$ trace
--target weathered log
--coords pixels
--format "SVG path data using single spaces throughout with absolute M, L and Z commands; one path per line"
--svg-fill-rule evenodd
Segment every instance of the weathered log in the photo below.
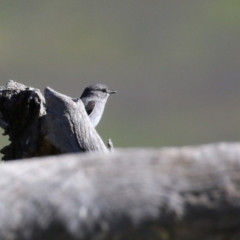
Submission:
M 240 143 L 222 143 L 195 147 L 171 148 L 150 150 L 142 149 L 116 151 L 111 154 L 100 154 L 94 153 L 69 155 L 24 161 L 18 161 L 0 164 L 0 184 L 1 188 L 0 201 L 0 239 L 25 240 L 57 240 L 83 239 L 152 240 L 225 240 L 240 240 Z
M 70 98 L 55 91 L 49 88 L 45 89 L 45 99 L 41 94 L 40 90 L 25 86 L 19 83 L 10 80 L 5 87 L 0 87 L 0 127 L 4 129 L 4 134 L 9 136 L 10 144 L 0 151 L 4 154 L 3 159 L 8 160 L 20 159 L 34 157 L 38 156 L 53 155 L 65 153 L 92 151 L 108 152 L 108 150 L 92 125 L 81 101 L 75 102 Z

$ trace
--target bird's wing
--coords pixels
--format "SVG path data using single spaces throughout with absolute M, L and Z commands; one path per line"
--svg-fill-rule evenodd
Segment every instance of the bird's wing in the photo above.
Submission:
M 95 106 L 95 101 L 90 101 L 86 104 L 88 105 L 85 105 L 85 109 L 88 115 L 90 115 L 92 112 Z

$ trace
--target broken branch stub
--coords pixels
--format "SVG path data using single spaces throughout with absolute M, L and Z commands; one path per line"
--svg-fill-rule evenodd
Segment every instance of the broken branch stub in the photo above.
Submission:
M 47 113 L 45 117 L 46 124 L 49 131 L 47 135 L 50 142 L 64 153 L 75 152 L 98 151 L 104 152 L 108 152 L 108 150 L 100 137 L 97 133 L 94 127 L 91 123 L 81 100 L 75 102 L 69 97 L 60 93 L 59 93 L 48 87 L 45 90 L 45 94 Z
M 47 88 L 45 92 L 47 103 L 45 103 L 45 99 L 39 89 L 35 89 L 16 82 L 11 79 L 4 87 L 0 87 L 0 127 L 4 129 L 4 135 L 9 135 L 10 144 L 1 150 L 3 160 L 10 160 L 65 153 L 75 152 L 96 151 L 100 151 L 104 152 L 108 151 L 96 131 L 91 124 L 82 103 L 80 101 L 76 103 L 68 97 Z

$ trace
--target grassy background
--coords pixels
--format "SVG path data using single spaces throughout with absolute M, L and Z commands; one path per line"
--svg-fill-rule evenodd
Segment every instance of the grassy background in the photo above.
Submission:
M 229 1 L 217 0 L 188 1 L 184 0 L 156 1 L 133 0 L 129 1 L 50 0 L 34 1 L 29 0 L 15 1 L 0 0 L 0 85 L 5 85 L 9 78 L 43 90 L 45 86 L 49 86 L 60 92 L 74 97 L 79 96 L 86 86 L 93 83 L 101 82 L 118 91 L 108 102 L 104 116 L 97 129 L 105 142 L 111 136 L 116 147 L 188 145 L 219 141 L 238 141 L 240 137 L 240 79 L 240 1 L 234 0 Z M 6 144 L 7 138 L 3 136 L 0 140 L 0 148 Z

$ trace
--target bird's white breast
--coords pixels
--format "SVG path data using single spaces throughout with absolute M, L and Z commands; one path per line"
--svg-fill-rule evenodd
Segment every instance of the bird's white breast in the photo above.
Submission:
M 107 101 L 98 101 L 95 106 L 92 112 L 89 116 L 89 117 L 91 121 L 95 128 L 97 126 L 101 118 L 104 111 L 105 106 L 105 102 Z

